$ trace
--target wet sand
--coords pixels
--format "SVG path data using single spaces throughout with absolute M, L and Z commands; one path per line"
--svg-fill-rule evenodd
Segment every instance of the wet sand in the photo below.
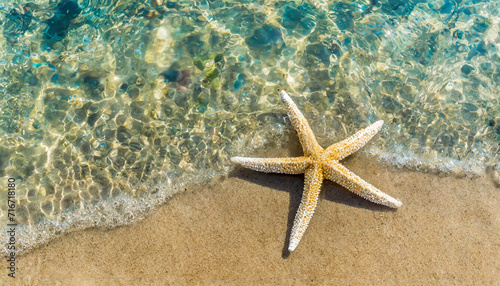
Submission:
M 290 254 L 286 251 L 293 218 L 298 207 L 303 186 L 303 176 L 265 174 L 239 168 L 227 176 L 201 185 L 186 186 L 186 191 L 175 196 L 144 220 L 131 225 L 108 230 L 94 229 L 67 234 L 19 258 L 16 283 L 20 285 L 58 285 L 221 284 L 260 284 L 425 285 L 499 285 L 500 269 L 500 189 L 488 176 L 476 178 L 449 176 L 397 170 L 372 162 L 367 155 L 361 154 L 349 158 L 344 165 L 385 192 L 401 200 L 404 206 L 395 211 L 369 202 L 346 191 L 330 181 L 324 185 L 318 207 L 304 237 L 295 252 Z

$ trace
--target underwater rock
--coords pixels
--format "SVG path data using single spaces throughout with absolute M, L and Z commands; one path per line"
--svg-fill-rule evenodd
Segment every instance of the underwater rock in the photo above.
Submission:
M 487 24 L 488 22 L 489 21 L 482 16 L 476 16 L 476 19 L 474 20 L 474 24 L 473 28 L 476 32 L 481 33 L 483 33 L 488 29 L 489 25 Z
M 492 64 L 489 62 L 484 62 L 479 64 L 481 65 L 480 66 L 481 70 L 482 70 L 486 72 L 488 71 L 492 68 Z
M 469 75 L 471 72 L 475 70 L 473 67 L 467 64 L 464 64 L 461 68 L 461 72 L 465 74 L 465 75 Z
M 130 114 L 132 118 L 142 121 L 146 121 L 148 120 L 145 115 L 145 109 L 142 107 L 144 106 L 143 102 L 132 102 L 130 105 Z
M 175 106 L 175 102 L 171 99 L 167 99 L 169 100 L 165 100 L 165 101 L 162 105 L 163 109 L 163 113 L 164 112 L 166 116 L 170 117 L 171 116 L 174 114 Z
M 48 26 L 44 34 L 44 38 L 47 40 L 56 41 L 60 41 L 66 37 L 66 34 L 72 20 L 76 18 L 80 14 L 82 10 L 79 6 L 77 2 L 72 0 L 62 0 L 56 7 L 53 17 L 45 21 Z
M 111 182 L 104 171 L 97 169 L 93 169 L 91 172 L 93 181 L 103 189 L 110 188 L 111 186 Z
M 168 156 L 173 164 L 177 165 L 181 162 L 182 158 L 182 156 L 178 150 L 173 148 L 168 154 Z
M 117 140 L 122 143 L 128 141 L 131 137 L 131 136 L 126 127 L 122 126 L 120 126 L 117 130 Z
M 78 108 L 74 110 L 75 114 L 74 118 L 73 116 L 73 121 L 78 124 L 82 123 L 87 117 L 87 111 L 91 104 L 92 103 L 86 103 L 85 105 L 80 108 Z
M 187 107 L 189 103 L 188 100 L 190 95 L 184 92 L 175 92 L 173 96 L 173 99 L 176 105 L 180 107 Z
M 128 93 L 130 99 L 134 100 L 138 98 L 140 94 L 140 91 L 138 87 L 134 85 L 135 86 L 131 86 L 127 89 L 127 93 Z
M 332 10 L 333 12 L 331 16 L 335 15 L 334 20 L 335 23 L 340 30 L 345 31 L 343 30 L 348 30 L 353 24 L 353 19 L 355 18 L 353 15 L 353 10 L 356 9 L 354 5 L 341 2 L 336 2 L 333 7 Z
M 90 114 L 87 118 L 87 122 L 89 125 L 89 126 L 93 127 L 95 123 L 99 118 L 100 117 L 100 113 L 92 113 L 94 114 Z
M 245 84 L 245 82 L 240 80 L 236 80 L 233 84 L 234 89 L 237 90 Z
M 486 55 L 488 51 L 484 42 L 483 40 L 476 45 L 472 46 L 466 59 L 470 61 L 474 56 L 479 55 Z
M 116 130 L 112 129 L 105 129 L 104 131 L 104 135 L 106 140 L 110 140 L 114 139 L 114 138 L 116 135 Z
M 53 211 L 53 207 L 52 202 L 49 201 L 47 202 L 42 203 L 41 208 L 44 213 L 49 214 Z
M 93 87 L 97 87 L 100 83 L 99 82 L 99 78 L 95 77 L 87 76 L 83 78 L 83 81 L 84 83 Z
M 89 154 L 91 152 L 91 148 L 92 148 L 90 143 L 86 142 L 83 142 L 81 146 L 80 147 L 80 151 L 84 154 Z
M 126 83 L 122 83 L 124 84 L 121 84 L 118 91 L 120 92 L 118 93 L 123 93 L 127 91 L 128 87 L 128 84 Z
M 206 42 L 205 41 L 205 35 L 197 33 L 197 34 L 193 33 L 186 37 L 180 42 L 179 43 L 187 49 L 190 55 L 194 57 L 195 56 L 203 56 L 207 55 L 208 50 L 208 46 Z
M 312 55 L 318 58 L 325 66 L 329 66 L 330 62 L 330 57 L 335 51 L 339 51 L 337 50 L 330 49 L 324 45 L 320 43 L 316 44 L 311 44 L 306 47 L 306 53 L 310 55 Z
M 168 8 L 172 9 L 176 7 L 176 3 L 173 1 L 167 1 L 166 6 Z
M 181 79 L 182 75 L 182 73 L 178 70 L 174 69 L 170 69 L 166 71 L 161 73 L 161 75 L 163 75 L 165 79 L 165 82 L 175 82 Z
M 455 145 L 457 142 L 456 135 L 449 132 L 444 132 L 437 138 L 436 142 L 441 144 L 447 147 L 451 147 Z
M 30 25 L 33 17 L 31 13 L 28 11 L 24 13 L 21 13 L 13 9 L 5 16 L 6 20 L 3 24 L 3 36 L 11 42 L 17 41 L 18 37 L 26 32 Z
M 426 2 L 423 0 L 408 1 L 404 0 L 391 0 L 389 1 L 385 1 L 382 5 L 382 10 L 390 14 L 394 13 L 397 15 L 407 15 L 411 14 L 417 4 L 419 3 Z
M 99 101 L 103 98 L 103 94 L 105 87 L 103 83 L 101 83 L 101 79 L 99 77 L 89 76 L 84 76 L 83 79 L 83 83 L 82 87 L 85 92 L 86 95 L 91 99 L 95 101 Z
M 269 51 L 283 41 L 281 31 L 279 28 L 268 24 L 264 24 L 261 28 L 255 30 L 252 35 L 246 38 L 245 41 L 249 47 L 260 50 L 264 50 Z
M 291 29 L 295 28 L 300 22 L 303 18 L 302 12 L 301 14 L 298 9 L 292 8 L 288 6 L 286 6 L 283 14 L 281 23 L 284 28 Z
M 444 2 L 446 3 L 444 4 L 439 8 L 439 12 L 442 14 L 449 14 L 454 10 L 454 6 L 452 1 L 448 0 Z
M 315 8 L 311 5 L 305 3 L 296 8 L 288 6 L 285 7 L 282 17 L 281 24 L 286 29 L 294 31 L 303 36 L 308 35 L 312 32 L 316 25 L 316 23 L 313 12 Z
M 55 126 L 60 126 L 60 122 L 66 117 L 66 113 L 62 111 L 52 110 L 53 111 L 46 110 L 48 111 L 44 112 L 45 117 L 50 123 L 51 124 Z
M 137 141 L 133 141 L 129 143 L 129 149 L 134 152 L 136 151 L 140 151 L 142 150 L 144 145 L 142 141 L 135 140 Z
M 186 88 L 192 83 L 191 72 L 189 69 L 179 70 L 172 67 L 167 70 L 159 74 L 164 77 L 164 81 L 167 82 L 174 83 L 174 85 L 178 90 L 185 91 Z
M 401 103 L 392 98 L 387 96 L 383 96 L 382 101 L 382 107 L 386 109 L 389 113 L 399 113 L 403 107 Z
M 104 137 L 104 128 L 105 126 L 101 124 L 101 125 L 95 127 L 93 131 L 94 138 L 99 139 L 105 138 Z M 104 146 L 101 144 L 102 147 L 105 147 L 105 143 L 103 141 L 104 145 Z

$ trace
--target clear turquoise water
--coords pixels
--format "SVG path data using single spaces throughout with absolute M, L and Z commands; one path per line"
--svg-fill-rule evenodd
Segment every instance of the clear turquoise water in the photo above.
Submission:
M 385 129 L 364 150 L 391 165 L 426 171 L 433 170 L 474 174 L 484 172 L 485 168 L 499 169 L 500 129 L 500 1 L 133 1 L 9 1 L 0 3 L 0 157 L 0 180 L 6 186 L 8 178 L 15 178 L 19 248 L 28 249 L 63 232 L 94 226 L 109 227 L 133 222 L 150 212 L 187 182 L 198 182 L 233 170 L 229 158 L 234 155 L 261 156 L 270 148 L 286 146 L 291 128 L 276 89 L 285 86 L 311 124 L 321 144 L 328 145 L 379 119 L 385 119 Z M 0 199 L 0 220 L 7 221 L 6 187 Z

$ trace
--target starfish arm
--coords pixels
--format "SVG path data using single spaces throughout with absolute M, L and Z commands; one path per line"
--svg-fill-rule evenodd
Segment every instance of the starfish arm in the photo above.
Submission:
M 304 234 L 315 210 L 317 204 L 321 186 L 323 179 L 323 169 L 316 165 L 305 172 L 305 183 L 304 190 L 299 208 L 293 223 L 288 250 L 291 252 L 294 251 Z
M 231 161 L 236 164 L 239 164 L 244 167 L 250 169 L 257 171 L 269 173 L 297 174 L 303 174 L 307 168 L 310 164 L 309 159 L 305 157 L 283 158 L 261 158 L 239 157 L 232 157 Z
M 306 119 L 287 93 L 283 90 L 281 90 L 280 95 L 287 109 L 288 115 L 290 119 L 293 126 L 297 133 L 304 152 L 304 156 L 309 156 L 314 154 L 318 154 L 322 149 L 317 142 L 315 137 Z
M 378 133 L 384 124 L 384 120 L 380 120 L 357 132 L 353 135 L 346 139 L 340 142 L 334 144 L 328 147 L 326 151 L 329 157 L 334 160 L 340 160 L 348 156 L 353 153 L 359 149 L 363 146 Z
M 330 180 L 335 182 L 352 192 L 372 202 L 394 208 L 399 208 L 402 204 L 402 202 L 384 193 L 375 187 L 368 183 L 352 172 L 339 163 L 334 162 L 323 165 L 325 172 L 325 177 Z

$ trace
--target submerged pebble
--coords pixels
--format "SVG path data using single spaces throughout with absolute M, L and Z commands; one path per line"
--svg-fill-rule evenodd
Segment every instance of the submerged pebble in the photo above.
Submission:
M 255 49 L 271 51 L 270 50 L 282 41 L 282 37 L 281 32 L 279 28 L 271 25 L 265 24 L 260 28 L 256 29 L 247 39 L 246 37 L 246 42 L 248 46 Z
M 81 9 L 76 1 L 70 0 L 61 0 L 57 5 L 54 11 L 53 10 L 54 15 L 51 19 L 46 20 L 47 28 L 44 33 L 44 38 L 47 40 L 56 41 L 60 41 L 66 37 L 67 31 L 71 24 L 72 20 L 76 18 L 80 14 L 82 9 Z

